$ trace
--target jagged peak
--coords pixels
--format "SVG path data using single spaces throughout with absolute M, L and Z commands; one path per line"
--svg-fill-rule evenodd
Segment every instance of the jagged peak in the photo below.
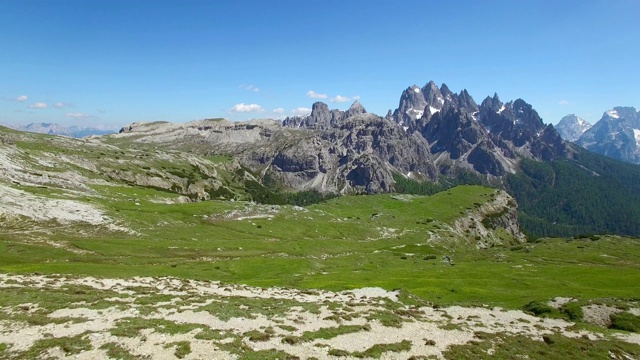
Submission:
M 454 94 L 445 83 L 442 83 L 440 90 L 441 94 L 446 98 L 450 98 L 453 97 Z
M 355 100 L 350 107 L 349 110 L 354 109 L 360 109 L 364 110 L 364 109 L 363 105 L 358 101 L 360 100 Z
M 390 120 L 394 119 L 393 118 L 393 114 L 391 109 L 389 109 L 386 116 L 385 115 L 385 119 Z
M 603 115 L 603 117 L 608 116 L 615 119 L 621 118 L 630 120 L 638 117 L 638 113 L 634 107 L 626 106 L 617 106 L 612 109 L 607 111 Z
M 431 92 L 434 91 L 440 92 L 440 90 L 434 81 L 431 80 L 422 88 L 422 92 L 426 95 Z
M 351 106 L 349 108 L 346 113 L 346 116 L 349 117 L 360 114 L 366 114 L 367 112 L 366 110 L 361 104 L 358 100 L 355 100 Z
M 326 103 L 319 101 L 312 103 L 312 111 L 313 113 L 313 109 L 326 108 L 328 109 L 328 105 Z
M 502 106 L 506 106 L 511 104 L 505 104 L 501 102 L 496 92 L 493 97 L 488 96 L 482 101 L 481 106 L 481 107 L 490 109 L 497 112 L 501 112 Z
M 522 109 L 524 110 L 525 109 L 529 111 L 533 110 L 533 109 L 532 105 L 528 103 L 524 100 L 520 98 L 519 98 L 512 102 L 512 105 L 515 110 Z
M 414 84 L 413 85 L 408 87 L 405 91 L 405 92 L 409 92 L 414 91 L 412 92 L 420 93 L 421 91 L 421 89 L 418 85 Z

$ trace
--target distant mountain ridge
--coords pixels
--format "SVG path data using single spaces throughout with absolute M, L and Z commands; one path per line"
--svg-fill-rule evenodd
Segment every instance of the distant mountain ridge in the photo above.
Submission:
M 636 111 L 635 107 L 622 107 L 620 106 L 604 112 L 602 118 L 580 136 L 576 143 L 593 152 L 620 160 L 636 164 L 640 164 L 640 111 Z
M 572 142 L 574 142 L 579 139 L 582 134 L 593 126 L 590 123 L 574 114 L 569 114 L 561 119 L 559 123 L 555 127 L 558 132 L 563 139 Z
M 26 125 L 8 126 L 16 130 L 53 135 L 59 135 L 80 138 L 93 135 L 106 135 L 115 133 L 117 131 L 85 127 L 80 127 L 75 125 L 65 126 L 54 123 L 31 123 Z

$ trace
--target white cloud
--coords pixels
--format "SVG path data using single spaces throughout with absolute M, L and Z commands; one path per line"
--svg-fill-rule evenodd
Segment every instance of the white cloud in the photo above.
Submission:
M 333 102 L 347 102 L 351 100 L 351 98 L 349 97 L 345 97 L 340 95 L 336 95 L 335 97 L 330 100 Z
M 66 116 L 71 118 L 78 119 L 82 119 L 84 120 L 94 118 L 94 116 L 87 114 L 79 112 L 74 112 L 72 113 L 66 113 Z
M 316 93 L 315 91 L 311 90 L 309 90 L 306 94 L 308 97 L 316 99 L 326 99 L 328 96 L 325 94 Z
M 65 107 L 65 104 L 61 102 L 55 102 L 53 106 L 57 108 L 61 108 Z
M 312 109 L 303 107 L 299 107 L 295 109 L 290 110 L 293 115 L 308 115 L 310 114 Z
M 260 90 L 259 88 L 253 85 L 252 84 L 248 85 L 241 84 L 239 87 L 245 90 L 256 92 L 259 92 Z
M 286 111 L 285 110 L 284 108 L 275 108 L 277 109 L 273 109 L 272 112 L 276 114 L 282 114 Z
M 352 99 L 354 100 L 358 100 L 362 97 L 358 96 L 353 96 Z
M 264 110 L 260 105 L 256 104 L 248 104 L 240 103 L 235 105 L 229 110 L 232 112 L 244 112 L 242 113 L 251 112 L 263 112 Z
M 571 103 L 567 100 L 562 100 L 557 104 L 562 105 L 568 105 Z
M 18 96 L 15 100 L 16 100 L 20 102 L 24 102 L 28 100 L 28 96 L 24 95 L 20 95 L 22 96 Z
M 37 102 L 28 106 L 30 108 L 36 108 L 40 109 L 44 108 L 48 108 L 48 104 L 46 103 L 41 102 Z

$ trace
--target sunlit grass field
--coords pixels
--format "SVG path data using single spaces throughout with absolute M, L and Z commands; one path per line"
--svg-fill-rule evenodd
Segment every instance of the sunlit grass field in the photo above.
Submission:
M 610 297 L 628 299 L 640 295 L 640 243 L 637 239 L 609 236 L 575 239 L 546 239 L 524 244 L 507 243 L 487 249 L 470 248 L 449 226 L 466 212 L 490 200 L 495 190 L 476 186 L 460 186 L 432 196 L 380 195 L 342 197 L 307 207 L 260 205 L 244 202 L 214 201 L 180 204 L 164 204 L 157 201 L 178 196 L 147 188 L 95 186 L 100 195 L 83 200 L 95 204 L 133 233 L 107 231 L 102 226 L 45 224 L 26 221 L 18 223 L 5 221 L 0 232 L 0 271 L 11 273 L 56 273 L 107 277 L 164 276 L 239 283 L 265 287 L 276 286 L 338 290 L 377 286 L 387 289 L 404 289 L 434 304 L 489 305 L 518 308 L 534 300 L 547 300 L 556 296 L 573 297 L 584 300 Z M 42 195 L 54 197 L 59 195 L 40 191 Z M 452 259 L 452 265 L 442 259 L 445 255 Z

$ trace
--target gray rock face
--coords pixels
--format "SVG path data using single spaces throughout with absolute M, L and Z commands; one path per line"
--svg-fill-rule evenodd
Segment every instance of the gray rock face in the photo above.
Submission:
M 576 143 L 593 152 L 628 162 L 640 164 L 640 112 L 632 107 L 617 107 L 605 112 L 600 120 L 589 129 L 583 133 Z
M 421 118 L 423 116 L 427 103 L 421 89 L 416 85 L 414 85 L 404 90 L 401 96 L 398 107 L 393 113 L 393 117 L 395 121 L 408 130 L 414 131 L 416 127 L 416 120 Z
M 363 106 L 362 106 L 358 100 L 356 100 L 345 113 L 345 118 L 350 118 L 357 115 L 366 114 L 367 112 Z
M 440 90 L 434 82 L 431 81 L 425 85 L 421 90 L 425 98 L 426 104 L 436 109 L 441 109 L 444 104 L 444 98 Z
M 260 167 L 276 172 L 279 178 L 295 188 L 304 189 L 316 189 L 335 192 L 364 192 L 371 193 L 391 191 L 394 183 L 393 174 L 398 173 L 406 174 L 413 173 L 420 178 L 434 180 L 438 174 L 431 161 L 427 142 L 421 137 L 408 134 L 393 122 L 372 114 L 363 113 L 346 119 L 341 125 L 325 129 L 319 132 L 295 134 L 306 137 L 292 144 L 285 150 L 264 154 L 260 160 Z M 283 151 L 287 154 L 287 168 L 280 165 Z
M 501 112 L 502 106 L 504 105 L 502 101 L 501 102 L 497 93 L 494 93 L 494 96 L 485 98 L 481 104 L 481 108 L 488 109 L 498 113 Z
M 583 119 L 579 117 L 574 114 L 569 114 L 561 119 L 555 128 L 563 139 L 572 142 L 574 142 L 579 139 L 582 134 L 589 129 L 592 125 Z
M 357 115 L 366 114 L 365 108 L 356 100 L 347 111 L 342 111 L 335 109 L 330 110 L 327 104 L 321 102 L 317 102 L 312 105 L 312 110 L 310 115 L 305 117 L 298 116 L 286 118 L 283 122 L 282 125 L 286 127 L 314 129 L 325 129 L 337 126 L 346 119 Z

